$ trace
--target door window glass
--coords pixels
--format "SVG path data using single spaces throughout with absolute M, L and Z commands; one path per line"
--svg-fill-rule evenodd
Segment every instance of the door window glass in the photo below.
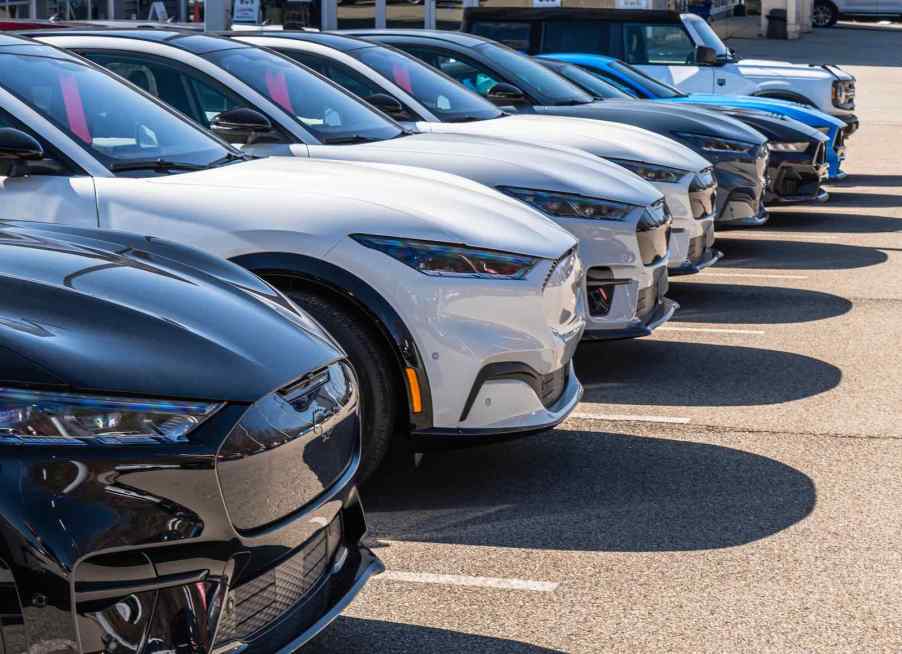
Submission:
M 691 64 L 695 63 L 695 47 L 693 42 L 680 24 L 626 24 L 624 28 L 624 41 L 625 61 L 630 64 L 653 64 L 670 65 Z
M 459 82 L 469 89 L 482 95 L 486 95 L 495 85 L 502 81 L 493 72 L 477 63 L 456 53 L 449 53 L 417 48 L 409 48 L 409 52 Z M 410 81 L 402 78 L 395 82 L 407 91 L 404 84 Z

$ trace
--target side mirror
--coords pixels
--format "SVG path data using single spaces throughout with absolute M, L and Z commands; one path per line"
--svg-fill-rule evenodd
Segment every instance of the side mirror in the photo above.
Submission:
M 719 64 L 716 51 L 712 48 L 705 46 L 697 46 L 695 59 L 697 64 L 711 66 Z
M 391 117 L 397 119 L 406 117 L 406 112 L 402 104 L 395 98 L 389 95 L 382 93 L 378 93 L 365 97 L 365 100 L 375 107 Z
M 39 160 L 44 158 L 44 150 L 40 143 L 30 135 L 20 130 L 12 128 L 0 128 L 0 159 L 4 160 L 27 161 L 32 161 Z
M 210 125 L 212 131 L 228 141 L 242 140 L 250 143 L 256 135 L 270 132 L 273 128 L 271 121 L 263 114 L 253 109 L 241 107 L 220 113 L 213 118 Z
M 488 92 L 486 96 L 488 100 L 496 104 L 501 104 L 505 105 L 522 103 L 526 101 L 526 95 L 521 89 L 511 84 L 500 82 L 494 85 Z
M 32 161 L 38 161 L 44 159 L 45 155 L 43 148 L 39 142 L 28 134 L 20 130 L 12 128 L 0 128 L 0 174 L 9 177 L 23 177 L 32 173 L 26 163 Z

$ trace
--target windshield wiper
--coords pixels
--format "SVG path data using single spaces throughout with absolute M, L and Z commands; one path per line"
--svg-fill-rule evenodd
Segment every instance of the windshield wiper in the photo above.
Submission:
M 150 159 L 146 160 L 142 160 L 124 161 L 112 163 L 109 167 L 112 172 L 149 170 L 165 172 L 174 170 L 195 171 L 207 169 L 208 165 L 204 165 L 182 162 L 169 161 L 164 159 Z
M 487 118 L 477 116 L 469 115 L 464 116 L 450 117 L 443 122 L 453 123 L 457 123 L 478 122 L 483 120 L 487 120 Z
M 248 161 L 253 158 L 246 154 L 242 155 L 236 154 L 230 152 L 221 158 L 213 161 L 205 167 L 215 167 L 236 161 Z
M 369 137 L 357 134 L 352 135 L 331 137 L 332 138 L 324 138 L 323 141 L 326 144 L 350 144 L 374 142 L 384 140 L 380 138 Z

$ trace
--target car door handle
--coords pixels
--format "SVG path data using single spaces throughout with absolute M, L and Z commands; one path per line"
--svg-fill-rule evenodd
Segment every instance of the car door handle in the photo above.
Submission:
M 724 78 L 718 78 L 717 81 L 718 86 L 722 86 L 721 87 L 725 86 L 726 82 L 726 79 Z

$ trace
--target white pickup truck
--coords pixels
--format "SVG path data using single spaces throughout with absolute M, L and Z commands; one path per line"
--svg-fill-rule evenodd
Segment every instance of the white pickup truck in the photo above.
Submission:
M 532 54 L 569 53 L 598 53 L 618 58 L 641 69 L 651 76 L 688 92 L 760 96 L 793 101 L 818 108 L 845 121 L 853 132 L 859 124 L 855 114 L 855 78 L 838 67 L 830 65 L 796 64 L 782 61 L 743 59 L 724 44 L 706 21 L 699 16 L 666 11 L 594 9 L 586 8 L 522 8 L 466 8 L 463 30 L 502 42 L 516 49 Z

